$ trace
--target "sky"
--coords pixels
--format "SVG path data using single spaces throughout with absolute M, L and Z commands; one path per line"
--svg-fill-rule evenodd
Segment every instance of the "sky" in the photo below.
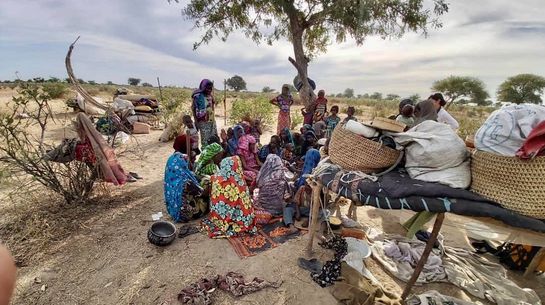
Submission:
M 181 10 L 186 2 L 170 3 L 166 0 L 0 0 L 0 80 L 14 79 L 16 70 L 22 79 L 37 77 L 67 77 L 64 62 L 68 47 L 77 36 L 81 36 L 72 55 L 72 64 L 76 76 L 80 79 L 125 84 L 130 76 L 155 85 L 157 76 L 163 85 L 196 87 L 202 78 L 209 78 L 221 85 L 222 80 L 237 74 L 245 78 L 249 90 L 260 91 L 265 86 L 280 90 L 282 83 L 291 83 L 296 72 L 287 59 L 294 52 L 288 40 L 277 41 L 273 46 L 257 44 L 238 33 L 231 35 L 226 43 L 218 39 L 193 51 L 193 44 L 203 33 L 182 17 Z M 331 93 L 343 92 L 345 88 L 353 88 L 357 94 L 377 92 L 397 94 L 403 97 L 417 93 L 424 97 L 430 93 L 432 82 L 452 75 L 477 77 L 484 81 L 493 100 L 497 88 L 506 78 L 521 73 L 532 73 L 545 76 L 545 7 L 542 0 L 451 0 L 449 12 L 442 17 L 443 27 L 429 32 L 427 37 L 412 33 L 398 39 L 384 40 L 371 36 L 359 47 L 352 40 L 328 46 L 328 51 L 312 61 L 309 67 L 309 74 L 316 82 L 319 88 Z

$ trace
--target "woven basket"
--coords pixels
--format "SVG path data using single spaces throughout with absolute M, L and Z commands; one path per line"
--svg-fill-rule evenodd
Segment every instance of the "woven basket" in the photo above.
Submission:
M 331 137 L 328 151 L 331 161 L 346 170 L 360 171 L 364 173 L 376 173 L 393 165 L 399 157 L 400 152 L 396 150 L 383 145 L 379 143 L 365 138 L 349 131 L 344 128 L 344 124 L 338 124 Z
M 532 160 L 527 161 L 521 160 L 516 157 L 507 157 L 481 151 L 475 151 L 472 155 L 471 169 L 472 179 L 471 190 L 489 199 L 499 203 L 503 207 L 523 215 L 539 219 L 545 219 L 545 157 L 538 157 Z
M 377 129 L 394 132 L 403 132 L 406 126 L 405 124 L 390 119 L 378 117 L 375 117 L 370 123 L 369 125 Z

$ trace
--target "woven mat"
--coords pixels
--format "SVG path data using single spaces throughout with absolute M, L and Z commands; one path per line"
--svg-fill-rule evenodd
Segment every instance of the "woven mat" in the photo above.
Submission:
M 283 243 L 303 235 L 308 231 L 300 229 L 298 233 L 290 234 L 288 232 L 288 228 L 284 226 L 281 218 L 273 219 L 273 220 L 266 225 L 258 229 L 257 233 L 253 235 L 247 234 L 240 236 L 228 238 L 230 244 L 240 258 L 243 258 L 256 255 L 260 253 L 276 247 Z

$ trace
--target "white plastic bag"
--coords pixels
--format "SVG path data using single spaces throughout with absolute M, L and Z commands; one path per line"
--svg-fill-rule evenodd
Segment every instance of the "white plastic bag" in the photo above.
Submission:
M 475 136 L 475 145 L 476 149 L 505 156 L 515 156 L 517 152 L 522 146 L 529 133 L 533 130 L 536 125 L 545 120 L 545 106 L 530 104 L 517 105 L 507 106 L 493 112 L 479 129 Z
M 404 133 L 392 134 L 396 142 L 405 147 L 406 162 L 405 165 L 407 171 L 411 178 L 429 182 L 436 182 L 456 188 L 467 188 L 470 184 L 471 180 L 471 176 L 469 164 L 469 155 L 464 142 L 448 125 L 429 120 L 417 125 Z

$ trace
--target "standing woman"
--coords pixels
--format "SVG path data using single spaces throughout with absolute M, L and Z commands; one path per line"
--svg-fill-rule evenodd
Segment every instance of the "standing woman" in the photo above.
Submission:
M 270 103 L 278 107 L 279 107 L 278 121 L 277 130 L 277 135 L 280 135 L 282 131 L 286 128 L 290 129 L 291 125 L 290 108 L 294 101 L 290 93 L 289 85 L 285 84 L 282 86 L 282 90 L 281 94 L 271 100 Z
M 217 128 L 216 126 L 214 109 L 215 103 L 213 96 L 213 82 L 207 79 L 203 79 L 200 84 L 198 89 L 193 92 L 192 96 L 193 100 L 192 109 L 196 124 L 196 128 L 200 131 L 201 141 L 201 146 L 205 147 L 208 143 L 209 138 L 214 135 L 217 135 Z
M 446 104 L 446 102 L 443 97 L 444 96 L 440 93 L 435 93 L 428 98 L 435 103 L 434 104 L 434 105 L 437 112 L 437 120 L 439 123 L 443 123 L 449 125 L 453 130 L 457 130 L 459 127 L 459 123 L 443 108 Z

